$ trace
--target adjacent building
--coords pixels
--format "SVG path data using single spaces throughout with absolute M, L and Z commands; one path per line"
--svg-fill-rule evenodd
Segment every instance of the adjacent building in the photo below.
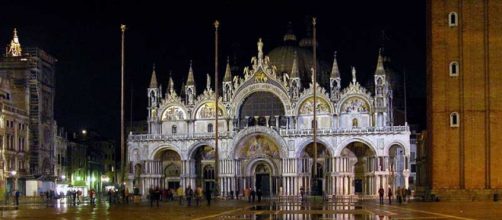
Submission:
M 502 125 L 498 120 L 502 115 L 502 62 L 502 43 L 499 39 L 502 34 L 502 1 L 494 1 L 428 0 L 427 8 L 427 129 L 430 164 L 430 175 L 429 184 L 433 193 L 443 199 L 458 199 L 477 200 L 488 199 L 502 188 L 502 156 Z

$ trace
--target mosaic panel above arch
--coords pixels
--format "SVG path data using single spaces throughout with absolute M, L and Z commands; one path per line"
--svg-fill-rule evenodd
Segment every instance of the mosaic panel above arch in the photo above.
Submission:
M 280 158 L 280 153 L 278 145 L 274 141 L 268 137 L 263 135 L 254 135 L 249 137 L 239 145 L 238 157 L 243 159 L 260 158 L 268 157 L 275 158 Z
M 299 110 L 299 114 L 313 114 L 314 105 L 314 101 L 313 97 L 310 97 L 305 100 L 302 103 Z M 327 101 L 323 99 L 318 97 L 316 100 L 316 112 L 321 114 L 323 113 L 327 114 L 331 113 L 330 105 L 329 105 Z
M 214 102 L 209 102 L 202 104 L 198 109 L 196 114 L 196 118 L 199 119 L 208 119 L 215 118 L 216 115 L 215 104 Z M 223 110 L 221 106 L 219 106 L 218 111 L 218 116 L 223 116 Z
M 179 120 L 183 120 L 187 118 L 186 115 L 186 114 L 181 107 L 177 106 L 170 106 L 163 112 L 162 117 L 161 116 L 162 121 L 168 121 Z
M 368 113 L 370 109 L 368 102 L 363 99 L 359 97 L 351 97 L 344 101 L 341 108 L 341 113 Z

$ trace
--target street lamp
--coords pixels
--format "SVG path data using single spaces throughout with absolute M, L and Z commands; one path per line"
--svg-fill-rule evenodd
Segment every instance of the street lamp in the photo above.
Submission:
M 10 172 L 11 176 L 15 176 L 17 173 L 17 171 L 13 170 Z
M 10 172 L 10 173 L 13 179 L 13 191 L 16 191 L 17 189 L 17 176 L 16 178 L 17 171 L 13 170 L 11 171 Z

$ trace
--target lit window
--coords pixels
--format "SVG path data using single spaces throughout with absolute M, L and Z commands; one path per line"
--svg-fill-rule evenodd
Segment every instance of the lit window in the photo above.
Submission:
M 452 27 L 457 26 L 458 24 L 458 16 L 456 12 L 450 12 L 448 16 L 449 26 Z
M 177 132 L 177 127 L 178 126 L 174 125 L 172 127 L 172 134 L 176 134 Z
M 450 127 L 459 127 L 459 114 L 456 112 L 452 112 L 450 115 Z
M 449 72 L 450 76 L 458 76 L 459 72 L 459 63 L 456 61 L 452 61 L 449 66 Z

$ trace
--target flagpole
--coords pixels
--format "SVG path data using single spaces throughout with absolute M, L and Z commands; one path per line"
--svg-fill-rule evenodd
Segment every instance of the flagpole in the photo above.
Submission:
M 215 118 L 215 188 L 216 192 L 215 193 L 217 197 L 219 194 L 219 161 L 218 140 L 219 136 L 218 129 L 219 114 L 218 99 L 219 95 L 218 64 L 218 34 L 219 22 L 217 19 L 214 23 L 215 31 L 215 61 L 214 65 L 215 69 L 215 113 L 216 111 Z
M 121 180 L 121 184 L 123 184 L 125 179 L 125 147 L 124 126 L 124 57 L 125 43 L 124 45 L 125 39 L 125 35 L 126 25 L 122 24 L 121 23 L 120 29 L 121 27 L 121 108 L 120 135 L 121 141 L 120 139 L 121 157 L 121 173 L 122 171 Z
M 317 191 L 317 140 L 316 142 L 317 134 L 317 128 L 316 107 L 317 98 L 316 95 L 316 86 L 317 74 L 316 44 L 316 17 L 313 17 L 312 21 L 313 27 L 313 73 L 312 71 L 313 77 L 313 119 L 313 146 L 314 150 L 313 154 L 314 158 L 313 170 L 314 190 Z

